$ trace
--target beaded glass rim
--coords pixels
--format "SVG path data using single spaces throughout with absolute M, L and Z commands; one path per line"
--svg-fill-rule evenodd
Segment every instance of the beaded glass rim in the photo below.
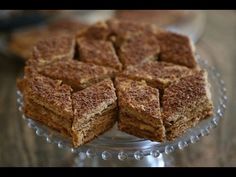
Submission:
M 137 160 L 141 160 L 144 156 L 151 155 L 156 158 L 162 153 L 169 154 L 175 150 L 179 149 L 182 150 L 189 145 L 195 143 L 200 140 L 201 137 L 206 136 L 210 133 L 210 131 L 218 125 L 224 114 L 226 108 L 227 100 L 225 84 L 221 78 L 220 74 L 214 66 L 210 66 L 207 60 L 201 59 L 199 55 L 196 55 L 196 59 L 200 66 L 204 69 L 208 71 L 208 78 L 211 85 L 212 98 L 214 106 L 214 115 L 205 120 L 202 120 L 199 124 L 192 128 L 188 129 L 186 133 L 181 137 L 177 138 L 176 140 L 162 143 L 154 142 L 147 140 L 138 138 L 121 132 L 114 126 L 114 128 L 91 142 L 82 146 L 78 148 L 74 148 L 71 143 L 71 139 L 66 139 L 57 132 L 45 126 L 40 123 L 29 118 L 24 115 L 22 111 L 23 103 L 21 91 L 17 91 L 17 96 L 18 110 L 22 113 L 22 117 L 29 127 L 33 129 L 37 135 L 42 137 L 49 143 L 56 144 L 58 148 L 69 149 L 72 153 L 76 153 L 82 158 L 88 158 L 101 157 L 104 161 L 113 158 L 117 158 L 122 161 L 127 159 L 128 157 L 132 157 Z

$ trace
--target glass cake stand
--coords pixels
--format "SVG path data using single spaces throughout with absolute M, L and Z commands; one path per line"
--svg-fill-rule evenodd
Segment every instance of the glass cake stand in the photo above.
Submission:
M 190 144 L 196 143 L 202 137 L 208 135 L 210 131 L 218 125 L 225 111 L 227 99 L 224 81 L 220 78 L 220 74 L 215 67 L 209 65 L 207 60 L 201 59 L 198 54 L 196 58 L 200 66 L 208 71 L 208 76 L 211 87 L 212 96 L 214 107 L 214 116 L 202 121 L 195 127 L 190 129 L 181 137 L 173 141 L 165 142 L 166 143 L 153 142 L 145 139 L 141 139 L 119 131 L 115 125 L 111 130 L 89 143 L 77 148 L 73 148 L 70 139 L 63 138 L 60 134 L 33 120 L 25 116 L 22 111 L 23 104 L 21 92 L 17 91 L 17 99 L 19 111 L 22 113 L 22 117 L 29 127 L 35 130 L 36 135 L 43 137 L 47 143 L 51 143 L 55 144 L 60 148 L 65 148 L 75 154 L 75 166 L 137 166 L 160 167 L 169 166 L 168 158 L 170 153 L 178 149 L 182 150 Z

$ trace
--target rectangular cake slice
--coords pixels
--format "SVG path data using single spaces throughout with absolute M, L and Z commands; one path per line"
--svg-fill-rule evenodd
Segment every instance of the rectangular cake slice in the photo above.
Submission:
M 172 32 L 164 31 L 161 31 L 157 32 L 157 39 L 159 40 L 161 52 L 160 50 L 160 59 L 161 61 L 170 62 L 176 64 L 182 65 L 191 68 L 195 68 L 197 65 L 194 55 L 195 50 L 193 45 L 190 39 L 186 36 L 179 34 L 174 33 Z
M 134 66 L 128 66 L 120 75 L 131 79 L 138 80 L 144 80 L 151 86 L 159 89 L 163 89 L 173 82 L 192 73 L 192 70 L 186 67 L 165 62 L 152 61 L 148 61 Z
M 117 105 L 116 101 L 117 99 L 113 82 L 109 79 L 100 82 L 84 89 L 84 90 L 79 91 L 72 94 L 72 98 L 74 111 L 74 120 L 72 126 L 72 137 L 74 146 L 77 147 L 92 140 L 99 135 L 103 133 L 109 129 L 113 126 L 116 120 L 116 113 Z
M 208 117 L 213 114 L 213 106 L 210 93 L 208 80 L 207 79 L 207 73 L 203 70 L 196 71 L 192 75 L 181 78 L 178 82 L 172 83 L 169 87 L 164 90 L 164 94 L 162 100 L 163 110 L 162 115 L 164 123 L 166 127 L 166 135 L 168 140 L 172 140 L 182 135 L 187 129 L 192 127 L 196 125 L 199 121 Z
M 38 67 L 42 67 L 46 65 L 54 62 L 58 60 L 65 60 L 72 59 L 74 55 L 75 47 L 75 40 L 73 36 L 67 35 L 63 34 L 65 35 L 56 35 L 44 40 L 37 42 L 37 44 L 33 47 L 33 51 L 32 56 L 28 61 L 28 65 L 33 65 Z
M 78 38 L 77 41 L 79 52 L 80 60 L 89 63 L 91 63 L 99 65 L 106 66 L 114 68 L 118 70 L 122 70 L 122 66 L 117 56 L 114 48 L 111 42 L 108 41 L 96 40 L 85 38 Z
M 130 65 L 134 65 L 149 60 L 156 60 L 158 59 L 158 55 L 160 51 L 160 48 L 158 40 L 153 36 L 143 34 L 139 34 L 126 39 L 125 38 L 119 47 L 117 52 L 120 59 L 125 68 Z
M 64 84 L 65 83 L 69 85 L 74 89 L 72 90 L 80 90 L 85 88 L 91 85 L 101 81 L 107 78 L 113 78 L 116 72 L 116 70 L 108 67 L 105 67 L 93 64 L 86 63 L 75 60 L 64 60 L 62 61 L 58 61 L 46 66 L 39 71 L 42 74 L 51 78 L 56 79 L 62 80 Z
M 139 137 L 161 142 L 165 140 L 165 130 L 161 116 L 160 107 L 159 97 L 159 93 L 158 89 L 153 88 L 147 85 L 145 81 L 135 81 L 120 77 L 116 77 L 115 84 L 118 95 L 119 115 L 118 128 L 122 131 Z
M 36 73 L 37 72 L 30 73 L 30 71 L 27 71 L 26 74 L 28 73 L 23 79 L 18 82 L 18 86 L 23 93 L 24 96 L 26 96 L 36 103 L 43 106 L 57 114 L 66 118 L 71 119 L 73 118 L 72 104 L 71 95 L 72 90 L 71 87 L 65 84 L 62 84 L 62 81 L 58 80 L 54 80 Z

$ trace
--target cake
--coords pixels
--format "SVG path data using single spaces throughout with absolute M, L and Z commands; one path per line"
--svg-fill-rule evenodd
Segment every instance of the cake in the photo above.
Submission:
M 74 146 L 77 147 L 81 145 L 90 141 L 99 135 L 113 127 L 116 121 L 116 113 L 117 105 L 116 101 L 117 99 L 113 82 L 109 79 L 100 82 L 81 91 L 76 92 L 72 94 L 72 98 L 74 111 L 74 120 L 72 126 L 72 135 Z
M 148 60 L 156 60 L 158 59 L 158 55 L 160 51 L 159 43 L 156 37 L 142 34 L 141 35 L 133 36 L 126 39 L 125 37 L 122 43 L 121 41 L 121 43 L 117 51 L 119 57 L 121 61 L 124 66 L 124 68 L 131 65 L 135 65 Z
M 26 71 L 29 73 L 22 79 L 18 81 L 18 86 L 23 94 L 25 103 L 24 108 L 24 113 L 31 118 L 44 123 L 49 126 L 60 131 L 63 131 L 66 135 L 70 134 L 70 125 L 72 124 L 73 116 L 72 105 L 71 94 L 72 90 L 70 86 L 64 84 L 59 80 L 54 80 L 50 78 L 46 77 L 34 72 Z
M 156 36 L 159 41 L 161 50 L 160 55 L 160 59 L 161 61 L 170 62 L 176 64 L 182 65 L 191 68 L 195 68 L 197 65 L 194 55 L 195 50 L 193 46 L 193 45 L 188 37 L 183 35 L 171 32 L 163 31 L 159 31 Z
M 196 125 L 200 121 L 212 115 L 213 113 L 213 103 L 212 105 L 210 90 L 207 78 L 207 74 L 205 70 L 196 71 L 196 72 L 189 76 L 187 76 L 174 83 L 172 83 L 169 87 L 164 90 L 164 94 L 162 99 L 162 103 L 163 107 L 162 116 L 166 129 L 166 135 L 168 140 L 172 140 L 180 136 L 185 133 L 187 129 L 192 127 Z
M 79 51 L 80 59 L 80 60 L 85 62 L 114 68 L 118 70 L 122 70 L 122 66 L 117 56 L 114 48 L 111 42 L 107 41 L 99 40 L 94 40 L 86 38 L 78 38 L 77 41 Z
M 159 97 L 159 93 L 158 89 L 153 88 L 147 85 L 145 81 L 136 81 L 130 80 L 125 78 L 117 77 L 115 81 L 115 85 L 117 90 L 119 110 L 119 117 L 118 126 L 120 130 L 139 137 L 161 142 L 165 140 L 165 130 L 162 119 L 161 115 Z
M 115 76 L 116 70 L 108 67 L 99 66 L 94 64 L 90 64 L 75 60 L 60 60 L 48 65 L 38 71 L 42 74 L 49 77 L 54 79 L 58 79 L 69 85 L 75 90 L 80 90 L 85 88 L 104 79 L 108 78 L 112 78 Z
M 34 45 L 38 42 L 44 39 L 46 39 L 50 37 L 60 35 L 65 33 L 66 34 L 72 34 L 76 35 L 78 31 L 79 31 L 86 27 L 86 25 L 76 20 L 68 19 L 61 19 L 56 21 L 55 21 L 43 26 L 38 27 L 27 27 L 27 28 L 15 31 L 11 34 L 9 44 L 9 48 L 11 52 L 25 60 L 28 60 L 32 55 L 32 50 Z
M 126 77 L 135 80 L 144 80 L 151 86 L 160 89 L 162 89 L 166 88 L 169 84 L 183 77 L 191 74 L 192 70 L 186 67 L 165 62 L 152 61 L 148 61 L 137 65 L 132 65 L 123 70 L 120 74 L 120 76 Z
M 24 103 L 24 112 L 26 116 L 38 121 L 70 138 L 74 147 L 79 147 L 91 141 L 110 129 L 117 121 L 119 130 L 140 138 L 160 142 L 172 141 L 181 136 L 190 128 L 197 125 L 200 121 L 211 116 L 213 111 L 213 105 L 211 100 L 207 73 L 198 66 L 194 56 L 194 50 L 188 37 L 164 30 L 152 25 L 135 23 L 126 21 L 110 20 L 102 22 L 98 22 L 70 35 L 64 32 L 57 36 L 53 36 L 39 42 L 33 47 L 32 56 L 26 64 L 23 78 L 16 83 L 23 95 Z
M 75 47 L 75 40 L 72 36 L 68 35 L 64 35 L 60 36 L 56 36 L 49 38 L 45 40 L 40 41 L 35 45 L 33 49 L 32 56 L 28 61 L 28 65 L 36 66 L 39 67 L 43 67 L 49 64 L 59 60 L 65 60 L 72 59 L 74 55 Z

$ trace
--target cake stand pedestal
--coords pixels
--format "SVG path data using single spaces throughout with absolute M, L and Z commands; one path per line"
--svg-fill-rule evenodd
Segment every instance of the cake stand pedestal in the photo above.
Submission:
M 158 167 L 171 166 L 171 161 L 169 160 L 173 151 L 178 149 L 182 150 L 190 144 L 196 143 L 200 138 L 209 134 L 211 130 L 217 126 L 222 118 L 225 111 L 227 99 L 224 81 L 220 78 L 220 74 L 215 67 L 210 66 L 206 60 L 202 59 L 198 56 L 196 56 L 197 61 L 202 68 L 208 71 L 208 78 L 211 85 L 211 90 L 214 107 L 214 113 L 212 117 L 201 121 L 198 125 L 188 130 L 183 136 L 176 139 L 176 140 L 163 143 L 149 141 L 145 139 L 141 139 L 119 131 L 115 125 L 111 130 L 89 143 L 78 148 L 74 148 L 71 143 L 71 140 L 63 137 L 58 133 L 45 126 L 40 123 L 28 118 L 23 114 L 22 109 L 24 105 L 21 93 L 17 91 L 19 111 L 22 113 L 22 117 L 30 128 L 34 129 L 37 135 L 44 137 L 47 142 L 55 144 L 60 148 L 66 149 L 75 154 L 74 166 L 82 167 L 91 166 L 101 166 L 110 167 L 127 166 Z

